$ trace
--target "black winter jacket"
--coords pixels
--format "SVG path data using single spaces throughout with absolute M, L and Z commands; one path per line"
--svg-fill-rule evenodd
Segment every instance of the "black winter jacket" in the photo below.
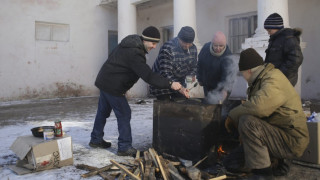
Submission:
M 144 47 L 143 42 L 140 36 L 136 35 L 129 35 L 123 39 L 119 45 L 112 51 L 107 60 L 103 65 L 100 70 L 96 79 L 95 84 L 99 89 L 104 91 L 112 95 L 117 96 L 124 96 L 127 91 L 141 78 L 146 82 L 154 86 L 161 88 L 169 88 L 171 87 L 170 83 L 168 79 L 164 78 L 157 74 L 152 72 L 151 68 L 146 64 L 146 59 L 145 55 L 147 52 Z
M 272 63 L 276 68 L 280 69 L 283 74 L 287 77 L 293 86 L 297 83 L 298 75 L 298 70 L 303 61 L 303 57 L 300 46 L 300 37 L 302 30 L 296 29 L 285 28 L 280 30 L 274 34 L 270 36 L 268 48 L 266 50 L 266 54 L 265 63 Z

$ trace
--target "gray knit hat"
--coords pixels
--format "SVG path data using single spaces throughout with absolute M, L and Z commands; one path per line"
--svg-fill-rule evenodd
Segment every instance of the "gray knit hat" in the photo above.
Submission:
M 277 13 L 272 13 L 274 14 L 269 15 L 265 21 L 264 24 L 264 28 L 267 29 L 280 29 L 284 28 L 283 21 L 282 17 Z
M 252 48 L 248 48 L 240 53 L 239 67 L 239 71 L 244 71 L 264 64 L 264 62 L 261 56 Z
M 182 27 L 178 34 L 178 38 L 182 40 L 183 42 L 188 43 L 192 43 L 194 40 L 195 36 L 195 32 L 192 27 L 188 26 L 184 26 L 186 27 Z

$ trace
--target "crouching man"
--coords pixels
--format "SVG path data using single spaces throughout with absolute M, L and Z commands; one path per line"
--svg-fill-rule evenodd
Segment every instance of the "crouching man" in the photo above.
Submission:
M 273 179 L 270 157 L 281 159 L 290 159 L 301 156 L 309 143 L 309 135 L 306 122 L 306 117 L 302 109 L 301 99 L 291 84 L 282 72 L 274 67 L 272 64 L 264 64 L 262 57 L 253 49 L 249 48 L 241 52 L 239 63 L 239 70 L 248 83 L 249 86 L 247 92 L 248 96 L 248 100 L 235 108 L 229 112 L 225 125 L 226 129 L 230 132 L 236 129 L 238 130 L 243 147 L 245 163 L 246 167 L 252 170 L 253 175 L 252 179 Z

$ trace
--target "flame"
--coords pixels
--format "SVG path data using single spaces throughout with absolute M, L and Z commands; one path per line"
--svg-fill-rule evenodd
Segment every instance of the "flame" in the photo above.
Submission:
M 219 146 L 217 150 L 218 153 L 220 154 L 224 154 L 226 152 L 222 149 L 222 145 L 219 145 Z

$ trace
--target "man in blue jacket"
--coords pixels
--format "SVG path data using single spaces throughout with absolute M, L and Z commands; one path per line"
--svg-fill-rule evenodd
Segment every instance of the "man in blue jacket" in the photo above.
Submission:
M 211 42 L 206 43 L 201 50 L 198 57 L 197 72 L 197 79 L 201 86 L 203 86 L 205 96 L 206 96 L 208 101 L 213 104 L 217 104 L 219 100 L 225 100 L 227 96 L 231 91 L 233 83 L 235 79 L 236 72 L 237 72 L 235 63 L 231 57 L 232 54 L 226 42 L 226 38 L 223 32 L 219 31 L 215 33 L 215 34 Z
M 96 79 L 95 84 L 100 90 L 100 94 L 97 112 L 91 136 L 90 146 L 93 147 L 107 148 L 111 146 L 111 143 L 103 140 L 104 132 L 104 127 L 106 123 L 106 119 L 110 116 L 112 109 L 117 117 L 119 135 L 118 140 L 118 150 L 117 155 L 122 156 L 130 156 L 135 155 L 137 150 L 132 147 L 132 139 L 130 122 L 131 118 L 131 109 L 124 94 L 141 78 L 148 83 L 159 88 L 170 88 L 174 90 L 178 90 L 181 89 L 181 84 L 177 82 L 173 82 L 157 74 L 152 72 L 151 68 L 146 63 L 146 53 L 155 48 L 160 39 L 160 33 L 157 28 L 150 26 L 143 31 L 142 36 L 136 35 L 130 35 L 124 38 L 121 42 L 111 53 L 106 61 L 101 68 Z

